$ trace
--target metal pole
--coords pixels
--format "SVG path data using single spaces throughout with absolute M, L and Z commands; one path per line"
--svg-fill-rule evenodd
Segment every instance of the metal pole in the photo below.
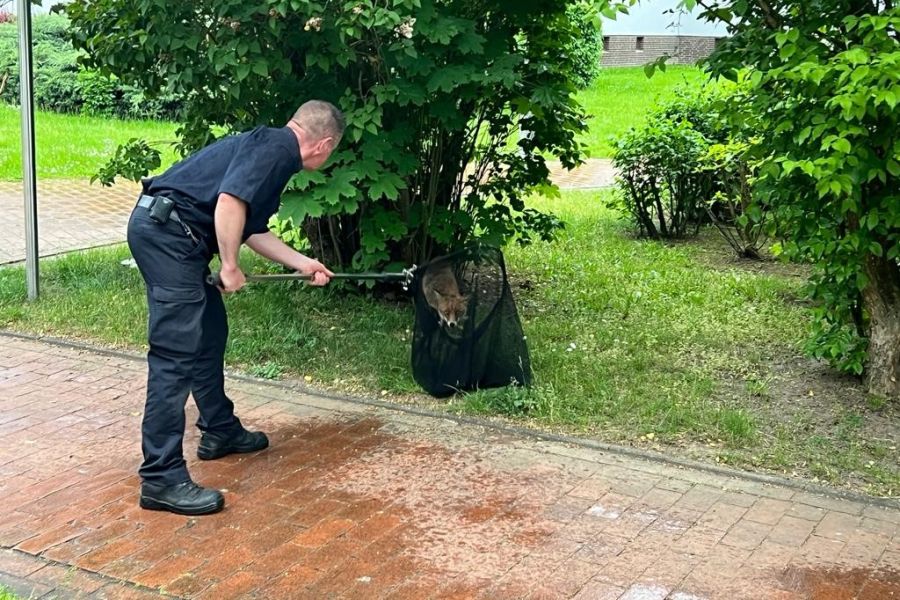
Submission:
M 36 184 L 33 85 L 31 0 L 17 0 L 17 12 L 19 39 L 21 111 L 22 157 L 26 245 L 26 287 L 29 301 L 37 299 L 39 294 L 39 276 L 37 214 L 37 193 Z

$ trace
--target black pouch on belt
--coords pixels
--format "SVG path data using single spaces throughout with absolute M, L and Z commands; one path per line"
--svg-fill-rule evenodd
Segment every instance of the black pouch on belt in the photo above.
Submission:
M 167 197 L 157 196 L 149 207 L 149 215 L 151 219 L 161 224 L 168 222 L 170 216 L 175 206 L 175 204 L 173 200 Z

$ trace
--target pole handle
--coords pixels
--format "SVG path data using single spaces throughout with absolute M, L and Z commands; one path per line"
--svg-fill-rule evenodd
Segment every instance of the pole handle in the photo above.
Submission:
M 366 280 L 389 281 L 400 281 L 407 285 L 411 280 L 412 274 L 412 270 L 406 270 L 401 273 L 336 273 L 330 278 L 333 280 Z M 249 282 L 284 281 L 309 281 L 313 276 L 297 273 L 283 274 L 247 275 L 245 279 Z M 221 287 L 222 282 L 221 277 L 219 272 L 214 272 L 206 277 L 206 283 L 215 287 Z

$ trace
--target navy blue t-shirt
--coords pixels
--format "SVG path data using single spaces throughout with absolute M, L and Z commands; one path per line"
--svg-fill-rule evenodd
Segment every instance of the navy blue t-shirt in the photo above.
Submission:
M 218 252 L 214 223 L 214 214 L 219 194 L 228 193 L 247 203 L 247 218 L 243 234 L 243 241 L 255 234 L 266 232 L 269 220 L 279 209 L 280 197 L 290 178 L 302 167 L 297 138 L 291 129 L 259 127 L 253 130 L 221 139 L 174 165 L 162 174 L 144 181 L 144 194 L 165 195 L 170 191 L 180 217 L 206 239 L 212 252 Z

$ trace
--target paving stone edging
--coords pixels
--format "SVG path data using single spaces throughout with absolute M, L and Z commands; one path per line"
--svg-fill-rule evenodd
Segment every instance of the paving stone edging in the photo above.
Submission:
M 642 449 L 531 429 L 489 419 L 445 413 L 425 408 L 401 405 L 371 398 L 357 397 L 315 389 L 296 381 L 282 382 L 260 379 L 226 370 L 227 377 L 234 380 L 287 391 L 295 391 L 315 397 L 367 406 L 429 418 L 447 420 L 461 424 L 487 428 L 499 432 L 536 440 L 560 443 L 660 464 L 768 485 L 779 486 L 808 493 L 891 509 L 900 510 L 900 498 L 879 497 L 819 484 L 804 480 L 728 468 Z M 145 360 L 143 354 L 122 350 L 118 350 L 65 339 L 0 329 L 0 336 L 37 342 L 140 362 Z

